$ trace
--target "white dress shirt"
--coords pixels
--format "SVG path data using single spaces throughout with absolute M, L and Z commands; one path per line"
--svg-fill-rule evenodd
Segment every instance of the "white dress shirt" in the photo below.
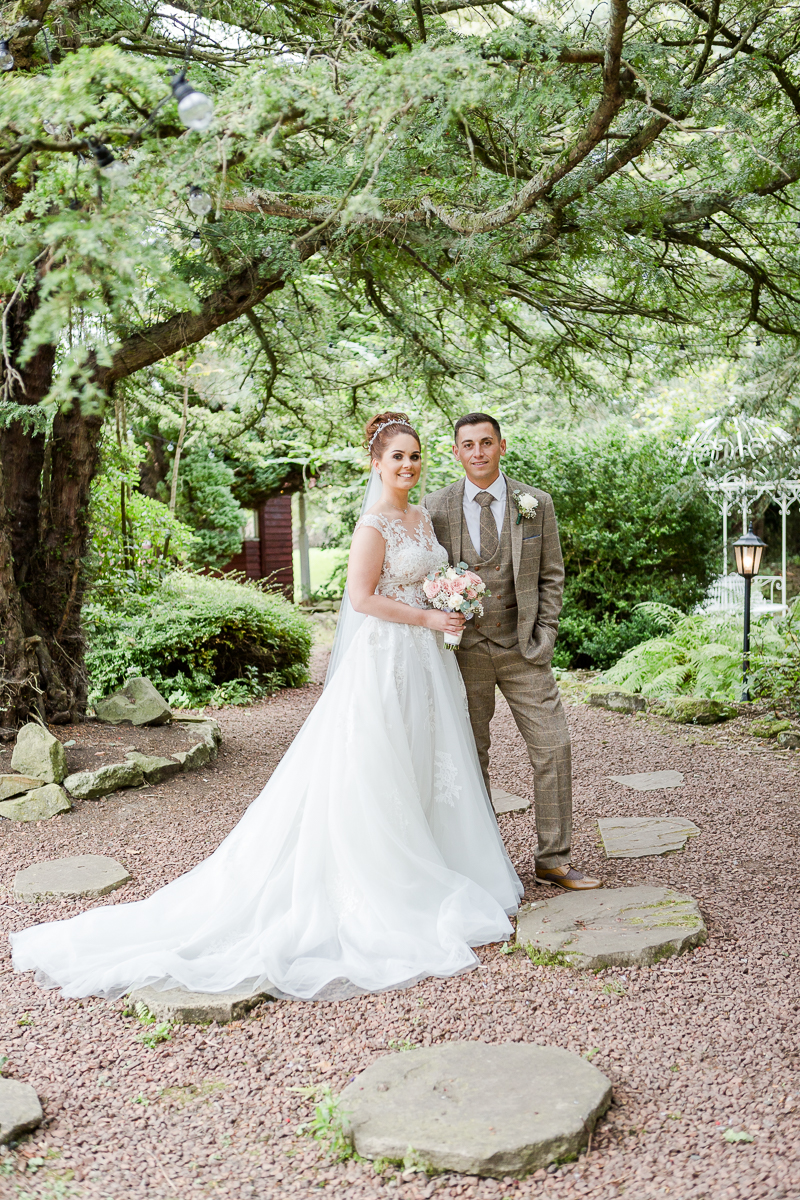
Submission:
M 469 534 L 474 548 L 480 555 L 480 525 L 481 505 L 475 500 L 475 496 L 482 491 L 490 492 L 494 498 L 490 506 L 490 510 L 494 516 L 497 527 L 499 538 L 502 534 L 507 498 L 506 479 L 501 472 L 493 483 L 486 487 L 479 487 L 472 483 L 469 479 L 465 479 L 465 485 L 463 499 L 463 512 Z

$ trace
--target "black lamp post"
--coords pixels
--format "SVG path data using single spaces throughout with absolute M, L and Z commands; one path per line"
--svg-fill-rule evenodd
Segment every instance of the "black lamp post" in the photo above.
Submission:
M 746 534 L 733 543 L 737 571 L 744 579 L 744 625 L 743 648 L 743 682 L 742 701 L 747 703 L 750 699 L 748 680 L 749 664 L 750 634 L 751 580 L 758 572 L 766 543 L 754 534 L 751 522 Z

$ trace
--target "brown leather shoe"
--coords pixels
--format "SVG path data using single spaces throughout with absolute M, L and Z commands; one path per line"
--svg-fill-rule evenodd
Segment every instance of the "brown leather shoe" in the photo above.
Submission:
M 565 866 L 547 869 L 536 867 L 535 879 L 538 884 L 549 884 L 556 885 L 569 890 L 588 890 L 600 888 L 602 884 L 599 879 L 586 876 L 569 864 Z

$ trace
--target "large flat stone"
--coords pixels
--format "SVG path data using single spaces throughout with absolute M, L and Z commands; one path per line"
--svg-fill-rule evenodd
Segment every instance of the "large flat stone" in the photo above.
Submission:
M 43 1111 L 37 1095 L 33 1087 L 25 1082 L 0 1077 L 0 1146 L 39 1126 L 43 1120 Z
M 15 799 L 0 803 L 0 816 L 11 820 L 27 822 L 48 819 L 71 809 L 71 803 L 64 789 L 56 784 L 47 784 L 37 789 L 34 789 Z
M 496 814 L 501 814 L 518 811 L 524 811 L 530 808 L 530 801 L 499 788 L 493 788 L 491 793 L 493 806 Z
M 621 776 L 611 776 L 610 779 L 638 791 L 648 791 L 683 786 L 685 781 L 682 773 L 675 770 L 663 770 L 652 772 L 638 773 Z
M 607 858 L 638 858 L 682 850 L 688 838 L 699 835 L 700 829 L 687 819 L 670 817 L 658 818 L 616 817 L 599 819 L 598 824 Z
M 178 989 L 159 991 L 151 986 L 131 991 L 128 997 L 131 1003 L 142 1002 L 152 1014 L 160 1020 L 167 1020 L 180 1024 L 204 1024 L 215 1021 L 221 1024 L 237 1020 L 262 1001 L 273 998 L 262 992 L 248 992 L 211 994 L 191 992 Z
M 65 788 L 75 797 L 81 799 L 96 799 L 113 792 L 120 788 L 140 786 L 144 783 L 144 776 L 139 766 L 133 760 L 124 762 L 107 764 L 92 772 L 84 771 L 69 775 L 64 782 Z
M 12 774 L 0 775 L 0 802 L 4 801 L 38 788 L 44 785 L 45 781 L 41 779 L 23 775 Z
M 127 760 L 137 766 L 148 784 L 157 784 L 181 772 L 181 764 L 177 760 L 156 756 L 148 756 L 136 751 L 131 751 L 126 754 Z
M 640 886 L 620 889 L 599 889 L 588 892 L 571 893 L 523 907 L 518 918 L 516 938 L 518 943 L 555 956 L 566 966 L 594 970 L 612 966 L 650 965 L 664 958 L 684 952 L 706 941 L 707 931 L 697 903 L 690 895 L 667 888 Z
M 590 706 L 601 707 L 613 712 L 620 713 L 633 714 L 647 709 L 647 702 L 644 696 L 607 685 L 596 685 L 587 692 L 587 702 Z
M 128 680 L 123 688 L 95 704 L 95 714 L 99 721 L 113 724 L 130 723 L 136 726 L 165 724 L 171 720 L 172 714 L 168 704 L 147 677 L 136 677 Z
M 33 903 L 66 898 L 96 898 L 107 894 L 129 881 L 131 877 L 123 866 L 111 858 L 97 855 L 80 855 L 36 863 L 16 873 L 13 883 L 14 898 L 22 902 Z
M 34 722 L 25 725 L 19 730 L 11 761 L 12 770 L 33 777 L 46 783 L 60 784 L 67 772 L 65 751 L 60 741 L 41 725 Z
M 578 1055 L 556 1047 L 516 1043 L 452 1043 L 386 1056 L 369 1066 L 340 1094 L 340 1109 L 357 1152 L 365 1158 L 401 1161 L 412 1152 L 416 1163 L 434 1170 L 497 1177 L 522 1176 L 557 1159 L 575 1155 L 587 1142 L 593 1127 L 611 1101 L 611 1081 Z

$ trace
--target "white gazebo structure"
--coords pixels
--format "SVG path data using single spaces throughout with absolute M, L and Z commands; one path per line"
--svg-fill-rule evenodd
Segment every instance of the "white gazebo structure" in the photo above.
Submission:
M 781 575 L 757 576 L 753 582 L 765 591 L 753 595 L 753 611 L 761 613 L 787 611 L 787 557 L 786 536 L 787 514 L 793 504 L 800 504 L 800 448 L 788 433 L 777 425 L 763 419 L 735 414 L 729 410 L 699 424 L 687 444 L 684 461 L 691 460 L 705 479 L 705 485 L 722 513 L 722 573 L 713 584 L 703 605 L 703 611 L 735 611 L 743 607 L 744 581 L 737 574 L 728 572 L 728 521 L 732 513 L 741 508 L 742 530 L 747 531 L 749 515 L 765 498 L 779 508 L 781 515 Z

